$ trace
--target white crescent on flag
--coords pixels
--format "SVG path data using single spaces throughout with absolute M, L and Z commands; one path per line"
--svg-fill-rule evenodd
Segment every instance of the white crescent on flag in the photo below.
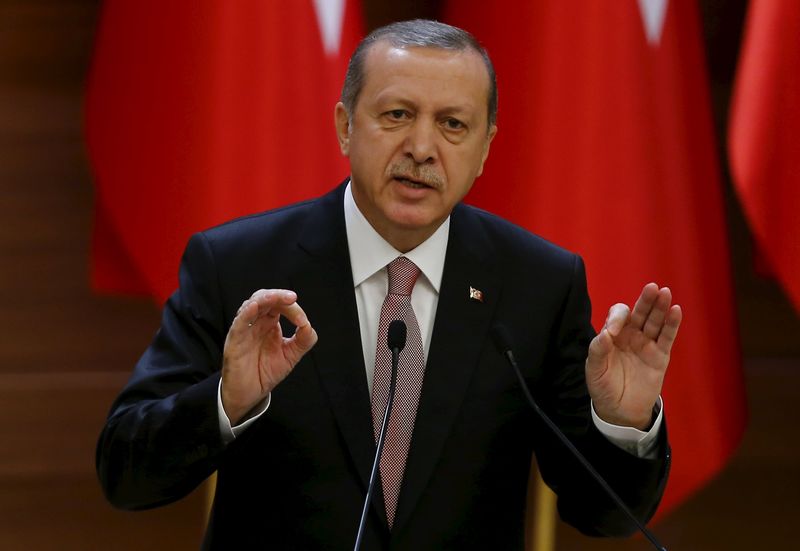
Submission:
M 340 48 L 345 7 L 346 0 L 314 0 L 313 2 L 322 39 L 325 52 L 327 56 L 334 56 L 338 54 Z
M 652 46 L 658 46 L 661 36 L 669 0 L 638 0 L 640 10 L 643 21 L 648 42 Z

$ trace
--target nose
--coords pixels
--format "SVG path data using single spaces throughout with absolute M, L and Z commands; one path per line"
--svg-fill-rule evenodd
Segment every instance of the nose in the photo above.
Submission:
M 432 122 L 421 119 L 417 119 L 410 127 L 404 143 L 404 153 L 418 164 L 430 164 L 435 162 L 438 157 L 435 126 Z

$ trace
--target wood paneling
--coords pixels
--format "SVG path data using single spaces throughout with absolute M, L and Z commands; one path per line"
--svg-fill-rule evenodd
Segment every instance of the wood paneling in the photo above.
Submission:
M 94 477 L 89 475 L 30 476 L 0 477 L 4 495 L 0 501 L 0 548 L 8 550 L 99 551 L 134 551 L 167 549 L 174 551 L 198 549 L 202 534 L 202 496 L 197 492 L 179 503 L 155 510 L 133 513 L 113 510 L 104 500 Z
M 197 549 L 202 535 L 204 487 L 178 503 L 157 510 L 133 513 L 114 510 L 103 498 L 94 470 L 94 447 L 109 405 L 128 376 L 120 372 L 98 372 L 70 373 L 42 373 L 0 375 L 0 418 L 7 420 L 0 427 L 0 440 L 3 444 L 0 461 L 0 549 L 116 550 L 169 549 Z
M 114 510 L 103 498 L 94 470 L 94 446 L 110 405 L 158 325 L 158 309 L 147 299 L 96 296 L 88 287 L 88 252 L 91 217 L 92 187 L 82 139 L 82 93 L 97 13 L 97 1 L 57 0 L 1 0 L 0 5 L 0 249 L 0 419 L 0 549 L 133 550 L 157 548 L 196 549 L 202 533 L 204 489 L 177 504 L 152 512 L 132 513 Z

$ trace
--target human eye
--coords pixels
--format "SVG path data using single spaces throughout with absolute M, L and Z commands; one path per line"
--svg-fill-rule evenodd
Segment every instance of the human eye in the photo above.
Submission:
M 452 117 L 447 117 L 443 122 L 444 127 L 448 130 L 453 131 L 459 131 L 465 129 L 466 125 L 461 121 L 457 119 Z
M 399 121 L 404 120 L 409 117 L 409 113 L 403 109 L 393 109 L 386 112 L 385 115 L 388 119 L 395 121 Z

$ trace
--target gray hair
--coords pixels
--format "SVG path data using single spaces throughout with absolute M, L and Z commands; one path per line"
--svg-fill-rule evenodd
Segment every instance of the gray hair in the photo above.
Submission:
M 496 121 L 497 109 L 497 88 L 495 70 L 487 52 L 471 34 L 459 28 L 432 20 L 417 19 L 408 21 L 396 22 L 377 29 L 372 32 L 360 42 L 350 59 L 340 99 L 350 117 L 354 114 L 357 101 L 365 80 L 364 67 L 365 59 L 370 47 L 380 41 L 388 41 L 394 48 L 426 47 L 458 51 L 473 50 L 481 56 L 488 73 L 490 85 L 488 96 L 488 124 L 490 128 Z

